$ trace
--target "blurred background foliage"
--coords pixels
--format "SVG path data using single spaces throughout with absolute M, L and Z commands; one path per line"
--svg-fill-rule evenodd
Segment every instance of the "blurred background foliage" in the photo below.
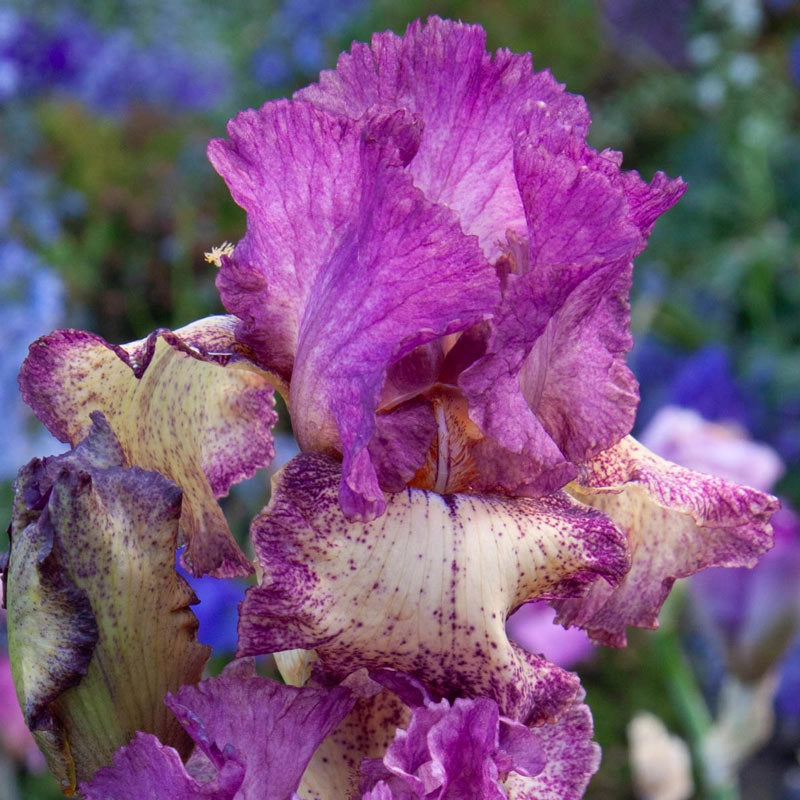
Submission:
M 175 327 L 222 309 L 214 285 L 214 267 L 202 255 L 215 245 L 241 238 L 246 220 L 205 158 L 205 145 L 238 110 L 287 94 L 316 77 L 352 39 L 366 40 L 374 29 L 402 31 L 410 20 L 434 13 L 484 25 L 490 46 L 533 52 L 534 64 L 586 97 L 593 117 L 591 145 L 625 152 L 624 165 L 649 179 L 657 168 L 685 178 L 691 187 L 680 204 L 658 222 L 649 247 L 637 261 L 631 314 L 637 344 L 630 359 L 643 388 L 639 432 L 667 402 L 693 407 L 710 420 L 732 422 L 777 451 L 787 468 L 774 491 L 800 508 L 800 4 L 786 0 L 446 0 L 297 0 L 202 2 L 198 0 L 5 0 L 0 7 L 0 329 L 6 344 L 0 357 L 0 397 L 5 425 L 0 465 L 4 506 L 10 508 L 11 481 L 20 463 L 62 447 L 44 434 L 16 396 L 15 376 L 30 340 L 56 327 L 87 327 L 114 343 L 138 339 L 158 326 Z M 682 621 L 661 634 L 636 634 L 628 651 L 603 651 L 581 669 L 605 758 L 587 796 L 594 798 L 633 798 L 625 729 L 636 709 L 647 708 L 683 737 L 696 735 L 691 682 L 714 713 L 714 680 L 726 667 L 690 629 L 679 594 L 671 618 Z M 800 798 L 800 712 L 781 716 L 771 740 L 741 771 L 743 796 Z M 35 800 L 59 796 L 50 778 L 6 757 L 0 772 L 0 795 Z M 244 533 L 247 518 L 263 503 L 263 479 L 233 495 L 227 509 Z M 678 650 L 665 638 L 681 629 Z

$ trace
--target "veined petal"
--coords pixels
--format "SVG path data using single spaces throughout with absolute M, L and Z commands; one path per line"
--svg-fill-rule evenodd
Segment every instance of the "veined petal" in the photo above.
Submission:
M 632 342 L 629 332 L 629 295 L 633 257 L 643 249 L 657 209 L 663 212 L 678 200 L 686 185 L 657 176 L 648 187 L 636 174 L 620 173 L 618 154 L 593 152 L 584 142 L 585 131 L 550 125 L 548 107 L 532 107 L 528 133 L 517 138 L 514 165 L 527 216 L 528 254 L 512 251 L 506 256 L 509 262 L 502 304 L 493 321 L 486 353 L 460 376 L 459 383 L 470 403 L 471 417 L 500 446 L 525 457 L 529 464 L 526 492 L 554 490 L 576 475 L 575 467 L 618 441 L 631 430 L 638 401 L 637 383 L 624 363 Z M 517 493 L 522 487 L 508 486 Z
M 425 126 L 419 148 L 408 168 L 428 199 L 456 210 L 465 232 L 477 235 L 488 259 L 499 257 L 508 231 L 524 235 L 525 216 L 513 168 L 513 133 L 528 104 L 537 102 L 549 106 L 552 125 L 568 124 L 586 131 L 589 121 L 583 98 L 565 93 L 549 72 L 534 73 L 529 53 L 520 56 L 501 49 L 493 56 L 486 52 L 486 33 L 481 27 L 433 17 L 411 23 L 402 37 L 390 32 L 374 34 L 370 45 L 356 44 L 339 58 L 336 69 L 322 72 L 318 83 L 301 90 L 294 96 L 339 116 L 359 119 L 371 109 L 392 110 L 401 107 L 421 116 Z
M 199 678 L 210 650 L 196 641 L 197 621 L 187 606 L 197 600 L 188 585 L 173 570 L 182 492 L 159 474 L 125 466 L 123 452 L 103 416 L 94 412 L 94 425 L 86 439 L 70 452 L 42 461 L 35 459 L 18 476 L 11 532 L 11 550 L 7 575 L 8 635 L 12 671 L 24 717 L 66 794 L 111 760 L 113 752 L 139 730 L 155 733 L 166 743 L 186 753 L 189 740 L 161 701 L 167 691 Z
M 577 596 L 598 576 L 616 583 L 629 566 L 625 539 L 606 517 L 561 495 L 538 499 L 445 495 L 411 488 L 390 497 L 384 517 L 370 523 L 347 523 L 336 500 L 341 468 L 333 461 L 317 454 L 300 454 L 276 476 L 271 503 L 254 521 L 251 532 L 263 573 L 261 585 L 248 590 L 240 612 L 240 654 L 255 654 L 297 648 L 315 649 L 326 669 L 341 677 L 358 668 L 392 668 L 416 676 L 445 697 L 484 695 L 497 700 L 503 714 L 532 723 L 554 718 L 571 701 L 578 687 L 573 676 L 509 643 L 504 627 L 508 614 L 528 599 Z
M 657 628 L 657 615 L 676 578 L 686 577 L 709 566 L 752 567 L 772 545 L 770 518 L 779 506 L 776 498 L 717 477 L 700 474 L 668 462 L 653 454 L 632 438 L 627 437 L 582 468 L 579 478 L 567 488 L 574 497 L 603 511 L 625 532 L 629 540 L 632 562 L 631 570 L 618 586 L 610 588 L 597 581 L 583 598 L 553 602 L 559 612 L 558 623 L 583 627 L 597 642 L 624 647 L 626 626 Z
M 453 210 L 430 202 L 403 168 L 416 150 L 421 127 L 418 119 L 402 110 L 357 122 L 336 118 L 303 102 L 268 104 L 258 112 L 244 112 L 229 127 L 230 142 L 212 142 L 209 155 L 248 213 L 248 233 L 221 269 L 220 286 L 227 308 L 243 319 L 241 334 L 266 364 L 288 378 L 291 372 L 289 401 L 294 431 L 302 449 L 343 455 L 342 507 L 350 519 L 371 519 L 385 508 L 380 479 L 368 447 L 376 433 L 375 416 L 387 368 L 417 347 L 436 338 L 465 329 L 489 317 L 499 297 L 499 285 L 475 238 L 465 235 Z M 408 476 L 423 463 L 430 442 L 419 441 L 409 458 Z M 397 481 L 392 469 L 384 481 L 391 486 Z
M 250 476 L 274 457 L 270 428 L 276 421 L 272 385 L 276 380 L 243 355 L 233 335 L 234 320 L 230 317 L 208 317 L 176 331 L 158 330 L 146 339 L 123 346 L 110 345 L 97 335 L 81 331 L 58 331 L 34 343 L 20 373 L 21 394 L 54 435 L 74 445 L 89 431 L 91 411 L 103 412 L 122 447 L 127 464 L 157 471 L 179 484 L 184 494 L 180 525 L 187 542 L 185 560 L 195 574 L 211 573 L 219 577 L 247 574 L 252 568 L 234 541 L 216 498 L 225 494 L 233 483 Z

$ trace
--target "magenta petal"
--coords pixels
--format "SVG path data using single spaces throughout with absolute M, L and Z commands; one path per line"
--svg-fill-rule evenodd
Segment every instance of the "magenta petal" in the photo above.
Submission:
M 99 770 L 89 782 L 80 785 L 85 800 L 141 800 L 145 798 L 168 798 L 172 800 L 231 800 L 238 795 L 244 776 L 244 765 L 241 756 L 234 757 L 232 753 L 211 782 L 200 782 L 188 774 L 179 755 L 173 748 L 165 746 L 153 735 L 138 732 L 130 744 L 122 748 L 115 754 L 112 766 Z
M 371 109 L 391 110 L 402 108 L 419 115 L 425 124 L 418 152 L 409 166 L 415 182 L 430 200 L 456 210 L 465 232 L 477 235 L 488 258 L 500 256 L 507 232 L 525 233 L 524 213 L 512 167 L 513 132 L 529 103 L 546 103 L 555 119 L 567 119 L 575 128 L 588 129 L 588 115 L 582 98 L 565 93 L 548 72 L 533 73 L 530 54 L 517 55 L 501 49 L 493 56 L 485 52 L 486 33 L 481 27 L 432 17 L 425 22 L 412 22 L 402 38 L 390 32 L 374 34 L 370 45 L 354 44 L 350 52 L 340 55 L 336 70 L 322 72 L 319 83 L 299 91 L 296 97 L 338 115 L 358 119 Z
M 301 103 L 266 105 L 261 111 L 242 114 L 228 128 L 233 141 L 211 143 L 210 158 L 231 184 L 236 199 L 248 210 L 248 233 L 222 268 L 220 286 L 226 306 L 243 319 L 242 334 L 269 368 L 291 377 L 289 402 L 295 433 L 302 449 L 343 453 L 342 507 L 350 518 L 369 519 L 381 513 L 386 504 L 368 446 L 376 432 L 375 414 L 387 367 L 421 344 L 474 325 L 489 315 L 499 296 L 497 280 L 474 238 L 465 236 L 453 211 L 428 201 L 403 168 L 419 140 L 419 121 L 403 111 L 375 118 L 358 127 Z M 411 461 L 423 461 L 424 449 L 418 445 Z
M 740 486 L 721 478 L 700 474 L 668 462 L 651 453 L 630 436 L 614 447 L 604 452 L 583 468 L 579 480 L 569 486 L 569 491 L 574 497 L 605 512 L 628 537 L 632 558 L 631 571 L 615 589 L 595 583 L 584 598 L 557 601 L 553 604 L 559 612 L 558 623 L 583 627 L 597 642 L 624 647 L 626 626 L 657 628 L 657 615 L 675 580 L 711 566 L 753 566 L 772 545 L 770 518 L 780 505 L 775 498 L 748 487 Z
M 515 151 L 515 168 L 526 212 L 529 242 L 528 255 L 516 253 L 506 283 L 503 302 L 494 320 L 486 354 L 462 374 L 459 383 L 470 403 L 471 416 L 487 435 L 512 452 L 526 456 L 530 463 L 529 483 L 541 493 L 555 489 L 554 479 L 573 477 L 575 473 L 564 475 L 565 463 L 582 463 L 618 441 L 632 426 L 638 399 L 636 382 L 624 362 L 631 345 L 628 298 L 633 257 L 643 249 L 656 209 L 663 211 L 679 198 L 684 184 L 657 176 L 649 187 L 634 174 L 620 173 L 615 153 L 597 154 L 585 145 L 582 132 L 551 125 L 546 108 L 531 114 L 529 133 L 518 139 Z
M 230 747 L 243 754 L 246 763 L 246 772 L 240 792 L 240 800 L 261 800 L 266 786 L 274 800 L 289 800 L 314 752 L 321 742 L 353 708 L 357 695 L 343 685 L 326 689 L 291 687 L 256 675 L 251 662 L 234 663 L 219 678 L 207 680 L 193 686 L 184 686 L 173 696 L 167 696 L 167 704 L 191 735 L 211 758 L 224 758 Z
M 223 259 L 217 282 L 225 308 L 240 319 L 239 337 L 253 348 L 260 359 L 289 383 L 305 307 L 312 301 L 315 285 L 329 259 L 352 234 L 353 218 L 358 209 L 361 187 L 358 153 L 361 129 L 353 123 L 316 111 L 305 104 L 276 101 L 256 110 L 243 111 L 227 124 L 228 140 L 213 140 L 208 146 L 208 158 L 227 183 L 235 201 L 248 212 L 248 230 L 231 257 Z
M 88 800 L 138 800 L 143 797 L 228 800 L 234 796 L 239 800 L 292 800 L 306 766 L 320 743 L 350 712 L 362 691 L 363 680 L 328 688 L 298 688 L 256 675 L 252 661 L 230 663 L 220 676 L 182 687 L 175 695 L 167 695 L 166 704 L 195 741 L 198 748 L 187 766 L 183 765 L 175 751 L 162 746 L 156 738 L 142 735 L 116 754 L 113 766 L 98 771 L 92 780 L 80 786 Z M 209 783 L 199 783 L 193 775 L 212 778 Z M 163 772 L 161 784 L 156 783 L 159 770 Z M 156 785 L 151 796 L 145 789 Z
M 501 785 L 501 773 L 516 771 L 525 776 L 540 774 L 545 765 L 544 752 L 538 734 L 521 724 L 499 716 L 497 704 L 483 696 L 473 699 L 457 698 L 452 705 L 445 700 L 415 709 L 405 729 L 398 729 L 382 760 L 367 759 L 361 763 L 361 791 L 374 791 L 382 785 L 385 796 L 399 800 L 403 798 L 423 798 L 427 800 L 474 797 L 483 800 L 504 800 L 507 796 Z

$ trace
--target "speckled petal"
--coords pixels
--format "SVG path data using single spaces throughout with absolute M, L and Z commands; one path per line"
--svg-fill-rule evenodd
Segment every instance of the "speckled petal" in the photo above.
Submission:
M 269 345 L 257 351 L 267 366 L 291 377 L 289 402 L 295 435 L 302 449 L 343 454 L 342 507 L 350 519 L 371 519 L 384 511 L 384 497 L 369 445 L 376 433 L 375 415 L 387 367 L 421 344 L 470 327 L 489 316 L 500 296 L 497 278 L 473 237 L 465 236 L 452 209 L 430 203 L 403 168 L 416 150 L 420 132 L 420 120 L 404 111 L 377 116 L 358 124 L 337 119 L 298 101 L 292 104 L 269 104 L 258 112 L 244 112 L 229 126 L 230 142 L 212 142 L 210 156 L 248 213 L 248 233 L 222 268 L 220 286 L 227 308 L 243 319 L 242 336 L 257 349 L 268 335 Z M 418 466 L 424 461 L 427 444 L 421 443 L 404 459 Z M 258 276 L 245 283 L 238 276 L 247 271 Z M 344 171 L 348 175 L 339 186 L 338 177 Z
M 526 227 L 524 212 L 512 165 L 513 134 L 529 103 L 547 104 L 554 124 L 568 124 L 586 131 L 589 121 L 583 98 L 565 93 L 549 72 L 533 73 L 530 54 L 517 55 L 501 49 L 493 56 L 486 52 L 486 33 L 481 27 L 432 17 L 425 22 L 411 22 L 402 38 L 390 32 L 374 34 L 370 44 L 353 44 L 351 51 L 340 56 L 335 70 L 321 72 L 319 83 L 300 90 L 295 96 L 337 115 L 357 119 L 376 107 L 383 110 L 403 108 L 420 115 L 425 125 L 418 152 L 409 166 L 415 182 L 430 200 L 456 210 L 466 233 L 477 235 L 488 259 L 499 256 L 508 231 L 523 235 Z
M 510 250 L 503 302 L 493 321 L 486 354 L 462 374 L 458 382 L 470 402 L 471 417 L 489 437 L 510 451 L 527 457 L 527 487 L 509 486 L 509 490 L 547 493 L 576 475 L 575 466 L 611 446 L 631 430 L 638 400 L 637 384 L 624 362 L 631 345 L 628 298 L 633 257 L 643 249 L 658 208 L 660 214 L 680 198 L 685 184 L 658 175 L 648 187 L 635 173 L 620 173 L 618 154 L 593 152 L 583 141 L 584 131 L 551 125 L 549 109 L 544 105 L 531 110 L 530 132 L 516 139 L 514 165 L 525 208 L 529 251 Z
M 51 769 L 66 790 L 112 760 L 112 754 L 138 730 L 155 733 L 167 744 L 187 752 L 188 739 L 161 701 L 167 691 L 199 678 L 210 650 L 196 642 L 197 620 L 187 606 L 197 600 L 188 585 L 173 570 L 182 492 L 159 474 L 125 466 L 122 450 L 102 415 L 95 411 L 89 436 L 72 451 L 43 461 L 35 460 L 21 471 L 16 486 L 7 587 L 9 653 L 20 705 Z
M 578 800 L 582 797 L 590 779 L 600 766 L 600 748 L 592 739 L 594 731 L 590 708 L 583 703 L 585 693 L 581 690 L 570 709 L 554 723 L 542 725 L 533 729 L 542 747 L 545 764 L 541 772 L 532 776 L 525 776 L 512 772 L 502 781 L 510 800 Z
M 410 488 L 389 498 L 386 515 L 371 523 L 347 523 L 336 500 L 341 468 L 328 457 L 302 453 L 277 475 L 270 504 L 254 521 L 251 532 L 264 575 L 260 586 L 248 590 L 240 613 L 240 653 L 253 654 L 298 648 L 315 649 L 325 667 L 341 677 L 358 668 L 392 668 L 417 676 L 446 697 L 486 695 L 496 700 L 504 714 L 530 723 L 556 717 L 578 690 L 573 676 L 510 644 L 504 631 L 505 621 L 511 611 L 531 597 L 548 598 L 578 596 L 597 575 L 616 583 L 629 566 L 625 539 L 605 516 L 560 495 L 535 500 L 439 494 Z
M 582 469 L 579 479 L 567 487 L 574 497 L 605 512 L 627 535 L 632 556 L 631 571 L 615 589 L 596 581 L 585 598 L 559 601 L 553 604 L 559 611 L 558 622 L 584 627 L 597 642 L 624 647 L 626 626 L 657 628 L 657 614 L 676 578 L 686 577 L 709 566 L 753 566 L 772 543 L 769 519 L 779 506 L 774 497 L 723 479 L 694 472 L 666 461 L 651 453 L 630 436 L 616 446 L 604 452 Z
M 159 329 L 146 339 L 120 347 L 111 345 L 92 333 L 78 331 L 58 331 L 35 342 L 19 376 L 22 395 L 55 436 L 74 445 L 85 436 L 90 426 L 89 413 L 97 409 L 105 415 L 121 444 L 128 464 L 158 471 L 178 484 L 184 493 L 181 527 L 188 543 L 185 560 L 195 574 L 211 573 L 222 578 L 249 573 L 251 566 L 234 541 L 215 498 L 226 494 L 232 484 L 249 476 L 274 457 L 270 428 L 277 419 L 274 409 L 272 384 L 276 381 L 242 355 L 233 335 L 233 317 L 210 317 L 173 332 Z

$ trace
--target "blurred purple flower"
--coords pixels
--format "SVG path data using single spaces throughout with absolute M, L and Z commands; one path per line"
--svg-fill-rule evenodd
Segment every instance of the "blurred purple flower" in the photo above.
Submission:
M 157 31 L 158 40 L 146 46 L 137 42 L 130 31 L 120 28 L 103 31 L 78 12 L 64 8 L 45 21 L 34 15 L 6 9 L 0 19 L 0 62 L 6 75 L 6 99 L 14 94 L 29 97 L 46 92 L 65 93 L 78 98 L 94 110 L 112 114 L 126 112 L 135 103 L 188 111 L 211 108 L 218 104 L 230 85 L 229 67 L 219 57 L 197 56 L 172 44 L 169 31 Z
M 509 617 L 506 627 L 510 639 L 531 653 L 540 653 L 549 661 L 567 669 L 571 669 L 580 662 L 590 659 L 597 650 L 585 632 L 579 628 L 566 629 L 554 623 L 556 612 L 544 602 L 525 603 Z
M 687 66 L 687 38 L 689 30 L 689 16 L 694 4 L 692 0 L 663 0 L 657 3 L 643 3 L 638 0 L 602 0 L 601 9 L 610 29 L 611 37 L 619 51 L 626 55 L 648 60 L 656 56 L 672 66 L 680 68 Z

